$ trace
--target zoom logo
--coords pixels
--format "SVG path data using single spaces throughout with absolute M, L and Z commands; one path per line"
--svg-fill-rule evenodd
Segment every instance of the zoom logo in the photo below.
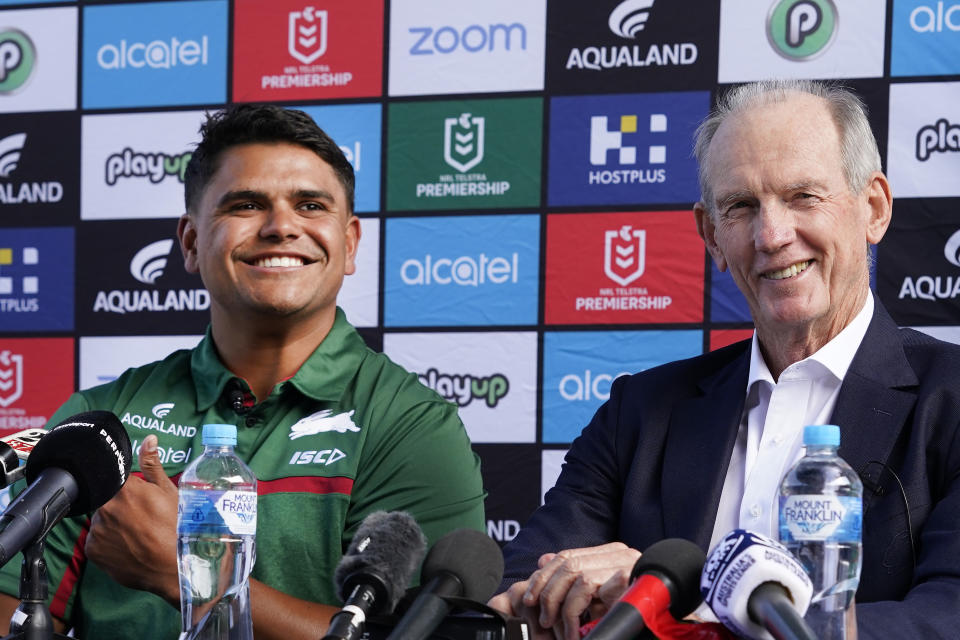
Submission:
M 173 239 L 164 239 L 152 243 L 142 248 L 132 259 L 130 265 L 130 273 L 137 280 L 146 284 L 153 284 L 163 274 L 173 243 Z
M 810 59 L 822 53 L 832 42 L 837 32 L 838 16 L 836 8 L 831 0 L 778 0 L 771 8 L 767 21 L 767 37 L 775 52 L 788 59 L 798 61 Z
M 0 93 L 10 93 L 17 90 L 26 83 L 33 69 L 36 58 L 36 52 L 32 40 L 23 32 L 16 29 L 8 29 L 0 32 Z
M 527 31 L 522 23 L 481 25 L 475 24 L 467 26 L 462 32 L 451 26 L 445 26 L 435 29 L 429 26 L 419 27 L 411 27 L 407 30 L 416 37 L 416 41 L 408 51 L 412 55 L 450 54 L 461 48 L 470 53 L 500 49 L 510 52 L 517 43 L 522 51 L 527 49 Z

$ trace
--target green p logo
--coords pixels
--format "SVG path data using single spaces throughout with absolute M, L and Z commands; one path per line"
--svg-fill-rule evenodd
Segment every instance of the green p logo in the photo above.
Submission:
M 16 29 L 7 29 L 0 32 L 0 93 L 10 93 L 20 88 L 28 79 L 34 66 L 36 58 L 36 53 L 33 43 L 25 33 Z
M 806 60 L 821 54 L 832 41 L 837 31 L 838 18 L 836 8 L 831 0 L 778 0 L 772 7 L 767 19 L 767 34 L 769 42 L 780 55 L 791 60 Z

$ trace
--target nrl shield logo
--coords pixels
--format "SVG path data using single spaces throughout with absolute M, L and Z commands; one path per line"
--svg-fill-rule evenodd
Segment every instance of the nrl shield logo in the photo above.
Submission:
M 482 161 L 484 154 L 484 133 L 485 117 L 473 117 L 468 113 L 463 113 L 457 118 L 446 118 L 444 134 L 444 158 L 446 163 L 460 172 L 467 172 Z
M 326 10 L 315 10 L 312 6 L 308 6 L 301 11 L 289 12 L 288 51 L 291 56 L 305 64 L 310 64 L 325 53 L 327 46 L 327 34 L 328 14 Z
M 604 273 L 612 280 L 622 286 L 626 286 L 641 276 L 645 269 L 645 230 L 632 230 L 630 225 L 624 225 L 618 230 L 605 231 Z
M 0 351 L 0 407 L 8 407 L 21 397 L 23 389 L 23 355 L 14 355 L 8 350 Z

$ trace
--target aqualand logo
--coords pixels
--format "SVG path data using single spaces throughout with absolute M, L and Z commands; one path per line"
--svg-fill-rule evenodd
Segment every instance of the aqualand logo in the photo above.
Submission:
M 149 244 L 138 251 L 131 261 L 129 268 L 131 275 L 137 280 L 145 284 L 154 284 L 158 278 L 162 276 L 167 264 L 167 260 L 173 245 L 173 239 L 163 239 Z
M 327 51 L 328 15 L 327 10 L 315 10 L 313 6 L 308 6 L 299 11 L 293 11 L 288 14 L 288 52 L 294 58 L 304 64 L 310 64 L 322 56 Z
M 16 133 L 0 139 L 0 177 L 8 177 L 17 167 L 21 156 L 21 152 L 26 142 L 26 133 Z
M 783 57 L 795 61 L 809 60 L 823 53 L 833 41 L 838 31 L 838 12 L 832 0 L 777 0 L 771 7 L 768 15 L 766 28 L 768 41 L 774 50 Z
M 649 16 L 649 10 L 653 5 L 655 0 L 626 0 L 615 7 L 609 16 L 608 23 L 611 31 L 618 36 L 629 39 L 635 39 L 639 32 L 644 30 L 646 22 Z
M 927 275 L 913 276 L 905 276 L 898 294 L 898 299 L 919 299 L 933 302 L 945 300 L 955 300 L 960 298 L 960 276 Z M 960 228 L 947 239 L 944 246 L 943 255 L 947 262 L 956 267 L 960 267 Z
M 21 30 L 12 28 L 0 31 L 0 94 L 14 92 L 23 86 L 30 77 L 36 63 L 36 49 L 30 37 Z

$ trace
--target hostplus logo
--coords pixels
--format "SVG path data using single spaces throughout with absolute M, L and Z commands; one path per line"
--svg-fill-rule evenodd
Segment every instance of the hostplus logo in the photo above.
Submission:
M 279 89 L 342 86 L 348 85 L 353 78 L 352 72 L 333 72 L 329 65 L 318 62 L 328 50 L 328 33 L 331 21 L 328 11 L 315 9 L 311 4 L 298 11 L 292 11 L 288 14 L 287 27 L 287 53 L 299 64 L 283 66 L 283 73 L 261 76 L 260 89 Z
M 495 408 L 501 399 L 507 395 L 510 387 L 507 377 L 499 373 L 495 373 L 489 376 L 477 376 L 470 374 L 452 374 L 442 373 L 434 368 L 429 368 L 426 373 L 418 376 L 420 381 L 446 399 L 454 402 L 460 407 L 464 407 L 470 404 L 475 400 L 482 400 L 490 408 Z
M 0 312 L 39 312 L 39 301 L 37 297 L 40 293 L 40 280 L 38 275 L 25 275 L 19 278 L 0 275 Z M 0 246 L 0 268 L 17 264 L 30 267 L 40 267 L 40 254 L 37 247 L 23 247 L 20 251 L 20 261 L 15 260 L 15 252 L 13 248 Z
M 909 17 L 910 28 L 914 31 L 920 33 L 941 33 L 945 31 L 960 32 L 960 3 L 946 7 L 944 1 L 938 1 L 935 6 L 921 5 L 914 8 Z
M 120 152 L 111 154 L 105 162 L 105 182 L 111 186 L 115 185 L 120 178 L 138 178 L 147 177 L 152 184 L 157 184 L 169 177 L 173 177 L 183 184 L 185 171 L 192 155 L 190 151 L 174 154 L 168 154 L 161 152 L 139 152 L 127 147 Z
M 935 275 L 905 276 L 898 296 L 901 300 L 906 298 L 924 300 L 933 302 L 945 300 L 955 300 L 960 299 L 960 274 L 946 276 Z M 947 262 L 955 267 L 960 267 L 960 228 L 949 237 L 944 246 L 943 255 Z
M 479 54 L 496 51 L 525 51 L 527 47 L 527 31 L 523 24 L 515 22 L 508 25 L 503 23 L 483 25 L 471 24 L 462 29 L 451 26 L 444 26 L 437 28 L 429 26 L 411 27 L 407 30 L 413 37 L 409 53 L 416 56 L 427 55 L 446 55 L 461 51 L 471 54 Z
M 0 182 L 0 204 L 47 203 L 59 202 L 63 196 L 63 185 L 57 181 L 47 181 L 45 182 L 25 182 L 17 184 L 10 182 Z M 14 173 L 18 166 L 27 140 L 27 133 L 19 132 L 0 139 L 0 178 L 8 178 Z
M 626 144 L 624 137 L 638 132 L 639 119 L 637 115 L 621 115 L 614 129 L 610 131 L 610 124 L 607 116 L 592 116 L 590 120 L 590 137 L 589 160 L 592 166 L 605 166 L 609 164 L 610 152 L 614 152 L 614 163 L 622 166 L 637 165 L 637 147 Z M 666 181 L 666 170 L 662 168 L 595 170 L 589 172 L 589 184 L 631 184 L 658 183 Z M 658 144 L 647 146 L 646 164 L 653 165 L 665 164 L 667 160 L 667 146 Z M 648 129 L 650 133 L 667 133 L 668 121 L 666 114 L 649 114 Z
M 922 162 L 927 161 L 933 153 L 943 153 L 960 151 L 960 125 L 950 123 L 946 118 L 939 118 L 935 124 L 922 127 L 918 130 L 916 140 L 916 159 Z
M 0 32 L 0 94 L 6 94 L 14 92 L 22 87 L 30 77 L 36 62 L 36 50 L 32 41 L 27 34 L 17 29 L 9 28 Z
M 511 183 L 507 180 L 488 180 L 484 172 L 469 172 L 482 162 L 484 158 L 485 130 L 486 118 L 465 112 L 457 116 L 445 118 L 443 122 L 444 137 L 443 142 L 443 161 L 459 173 L 453 174 L 439 174 L 437 182 L 425 183 L 416 183 L 416 197 L 478 196 L 495 195 L 503 195 L 510 189 Z
M 123 38 L 118 44 L 106 43 L 98 49 L 96 59 L 99 67 L 106 70 L 137 69 L 145 68 L 158 69 L 172 69 L 178 67 L 207 66 L 209 58 L 209 38 L 205 35 L 198 40 L 181 40 L 174 36 L 167 40 L 155 40 L 148 42 L 129 42 Z
M 566 69 L 584 69 L 596 71 L 625 67 L 652 67 L 695 64 L 698 57 L 698 48 L 694 42 L 641 45 L 596 45 L 572 48 L 568 54 L 566 65 Z M 611 32 L 620 38 L 637 41 L 643 34 L 655 0 L 625 0 L 616 6 L 608 16 L 608 25 Z
M 824 52 L 836 36 L 838 28 L 838 12 L 832 0 L 779 0 L 771 6 L 767 21 L 767 35 L 769 43 L 778 54 L 790 60 L 803 61 L 816 57 Z
M 207 289 L 172 289 L 164 290 L 154 289 L 127 289 L 101 290 L 97 292 L 92 311 L 121 314 L 138 312 L 201 311 L 209 310 L 210 300 Z M 128 273 L 137 281 L 152 286 L 161 278 L 167 265 L 169 256 L 175 241 L 171 239 L 164 239 L 150 243 L 138 250 L 131 260 Z

